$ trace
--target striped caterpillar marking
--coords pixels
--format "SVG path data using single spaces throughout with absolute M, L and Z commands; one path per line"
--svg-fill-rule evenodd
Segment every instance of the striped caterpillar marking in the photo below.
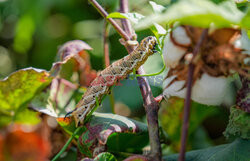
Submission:
M 89 112 L 96 106 L 96 97 L 100 103 L 101 99 L 102 101 L 103 96 L 109 93 L 110 91 L 110 87 L 114 85 L 120 80 L 126 78 L 128 74 L 132 72 L 134 69 L 136 70 L 147 60 L 148 56 L 152 55 L 154 52 L 154 48 L 157 42 L 156 38 L 152 36 L 150 36 L 143 39 L 137 49 L 132 52 L 132 53 L 121 59 L 113 63 L 102 71 L 101 72 L 94 80 L 91 84 L 91 85 L 84 94 L 82 98 L 76 106 L 77 107 L 73 110 L 72 115 L 74 118 L 77 126 L 84 123 L 84 119 Z

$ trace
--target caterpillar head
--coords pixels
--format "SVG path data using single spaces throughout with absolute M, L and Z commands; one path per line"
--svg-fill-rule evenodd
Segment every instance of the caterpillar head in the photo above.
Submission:
M 85 104 L 84 103 L 83 99 L 81 99 L 76 106 L 76 107 L 71 113 L 71 114 L 73 117 L 75 121 L 76 126 L 79 126 L 84 123 L 84 120 L 89 111 L 94 104 L 95 106 L 95 102 L 93 102 L 87 105 Z
M 157 45 L 157 41 L 156 37 L 152 36 L 149 36 L 145 38 L 141 41 L 140 46 L 140 48 L 145 51 L 149 51 L 148 54 L 149 54 L 148 56 L 153 54 L 155 51 L 155 46 Z
M 80 126 L 82 123 L 83 125 L 84 119 L 86 116 L 88 112 L 88 111 L 85 107 L 81 106 L 83 107 L 74 108 L 76 109 L 72 112 L 72 115 L 74 118 L 76 125 L 76 126 Z

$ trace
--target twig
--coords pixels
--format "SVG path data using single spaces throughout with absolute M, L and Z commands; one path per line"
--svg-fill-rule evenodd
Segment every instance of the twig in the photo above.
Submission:
M 149 158 L 150 160 L 159 161 L 160 161 L 162 157 L 160 139 L 159 135 L 158 116 L 159 104 L 155 100 L 152 93 L 151 89 L 147 80 L 145 77 L 137 77 L 137 79 L 140 89 L 142 95 L 147 118 L 149 135 L 151 151 L 150 150 Z M 132 31 L 131 24 L 127 21 L 122 21 L 123 26 L 125 26 L 124 28 L 125 32 L 129 34 L 131 36 L 130 39 L 133 39 L 132 34 L 135 31 Z M 120 11 L 124 13 L 128 12 L 129 11 L 128 6 L 128 0 L 120 0 Z M 141 75 L 145 74 L 143 67 L 142 66 L 138 69 L 137 73 Z M 135 48 L 135 46 L 127 46 L 127 49 L 130 54 Z
M 108 67 L 110 64 L 109 49 L 108 37 L 109 35 L 109 25 L 105 19 L 104 24 L 103 40 L 104 46 L 104 53 L 105 67 Z M 110 104 L 112 113 L 115 113 L 114 104 L 115 100 L 114 102 L 114 95 L 112 91 L 112 90 L 111 88 L 111 92 L 109 96 Z
M 123 37 L 125 41 L 129 40 L 129 36 L 123 31 L 123 29 L 111 18 L 106 19 L 110 22 L 115 29 L 121 36 L 122 37 Z M 97 0 L 89 0 L 89 1 L 97 10 L 105 19 L 108 15 L 108 13 L 98 4 L 99 3 L 95 1 Z
M 107 21 L 105 19 L 104 24 L 104 28 L 103 37 L 104 49 L 105 67 L 108 67 L 110 65 L 109 50 L 109 45 L 108 40 L 109 30 Z
M 179 157 L 178 161 L 184 161 L 185 159 L 185 150 L 187 141 L 189 122 L 190 112 L 191 106 L 190 108 L 191 102 L 191 94 L 193 78 L 193 74 L 195 65 L 191 62 L 189 65 L 188 70 L 187 85 L 187 89 L 186 98 L 184 104 L 184 115 L 182 128 L 181 139 L 181 148 Z M 202 34 L 198 42 L 195 47 L 194 51 L 193 52 L 193 60 L 195 57 L 198 53 L 201 47 L 201 46 L 205 39 L 207 35 L 208 31 L 206 28 L 205 30 L 203 30 Z

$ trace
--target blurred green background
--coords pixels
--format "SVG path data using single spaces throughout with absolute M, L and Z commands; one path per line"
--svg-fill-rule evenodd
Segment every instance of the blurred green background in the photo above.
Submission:
M 103 68 L 102 36 L 104 24 L 104 20 L 96 10 L 89 4 L 87 0 L 16 0 L 0 0 L 0 79 L 6 76 L 10 73 L 18 69 L 31 66 L 34 67 L 49 70 L 55 59 L 58 47 L 67 41 L 76 39 L 80 39 L 85 41 L 94 49 L 91 53 L 91 61 L 94 69 L 99 69 Z M 111 60 L 117 59 L 127 54 L 122 45 L 117 41 L 119 37 L 111 28 L 110 35 Z M 142 14 L 152 12 L 147 0 L 141 0 L 139 1 L 130 1 L 132 11 L 136 11 Z M 120 2 L 116 0 L 99 0 L 100 4 L 109 12 L 117 11 Z M 137 33 L 139 38 L 139 39 L 151 33 L 142 31 L 142 33 Z M 169 3 L 169 1 L 165 1 L 163 4 Z

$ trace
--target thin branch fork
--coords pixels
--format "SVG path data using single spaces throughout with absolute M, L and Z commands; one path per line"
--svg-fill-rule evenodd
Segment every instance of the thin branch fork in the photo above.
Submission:
M 181 140 L 181 148 L 179 157 L 178 161 L 184 161 L 185 159 L 185 152 L 187 140 L 189 123 L 190 112 L 191 106 L 190 108 L 191 102 L 191 93 L 192 89 L 193 75 L 195 66 L 191 61 L 188 68 L 187 86 L 187 90 L 186 97 L 184 104 L 184 115 L 182 127 Z M 193 60 L 197 54 L 198 54 L 203 43 L 206 37 L 207 37 L 208 31 L 207 29 L 204 29 L 200 38 L 194 49 L 193 54 Z

